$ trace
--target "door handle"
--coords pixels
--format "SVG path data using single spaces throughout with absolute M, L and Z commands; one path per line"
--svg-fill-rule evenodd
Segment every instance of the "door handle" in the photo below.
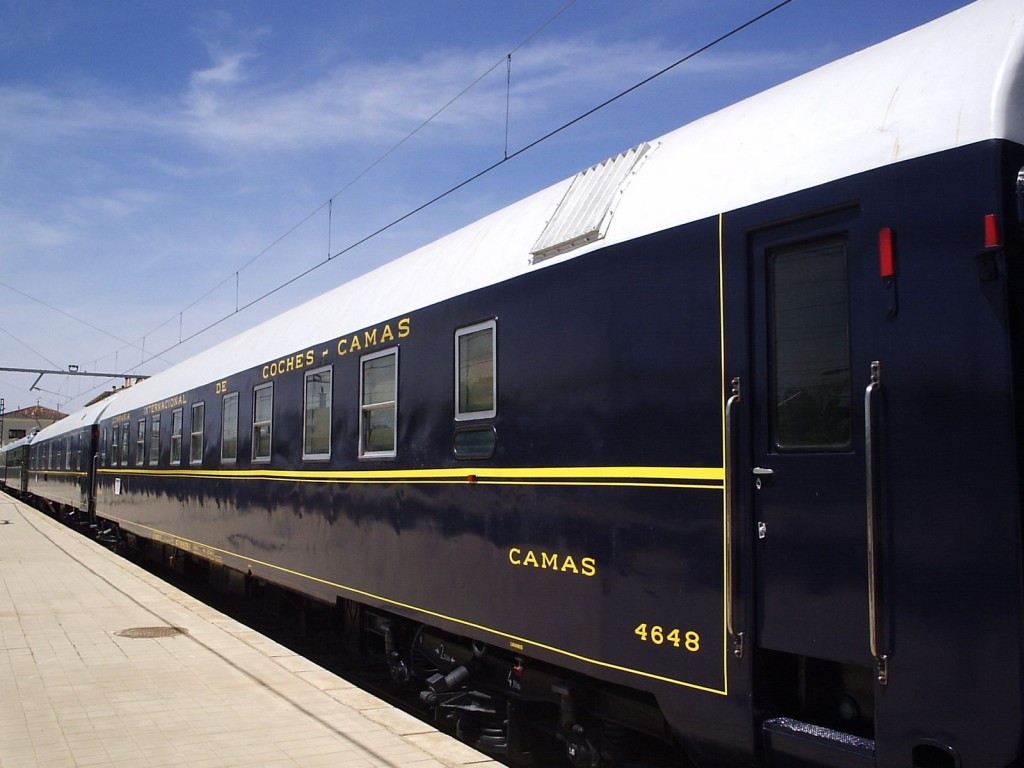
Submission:
M 752 472 L 755 478 L 755 488 L 760 491 L 764 485 L 772 485 L 772 479 L 774 475 L 774 470 L 770 468 L 758 467 L 753 467 Z
M 744 634 L 739 627 L 740 621 L 737 615 L 736 586 L 736 552 L 737 538 L 734 534 L 735 522 L 734 496 L 738 490 L 734 475 L 735 471 L 735 431 L 738 427 L 736 412 L 742 400 L 740 377 L 735 377 L 731 383 L 732 389 L 725 408 L 725 481 L 726 485 L 725 506 L 726 612 L 727 632 L 733 643 L 733 653 L 738 658 L 742 658 Z
M 877 463 L 879 459 L 878 442 L 874 434 L 875 411 L 877 407 L 877 396 L 881 387 L 880 363 L 874 360 L 871 364 L 870 380 L 864 395 L 866 503 L 868 598 L 868 623 L 870 652 L 875 661 L 877 682 L 884 687 L 888 681 L 888 655 L 879 639 L 882 608 L 882 597 L 880 588 L 878 540 L 881 530 L 879 524 L 879 491 L 876 474 Z

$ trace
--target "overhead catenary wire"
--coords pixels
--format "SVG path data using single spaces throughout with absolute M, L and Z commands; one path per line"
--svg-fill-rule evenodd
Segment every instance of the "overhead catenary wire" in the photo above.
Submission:
M 488 166 L 365 236 L 355 241 L 318 263 L 313 265 L 239 307 L 233 313 L 223 316 L 191 334 L 178 343 L 166 348 L 161 354 L 212 329 L 236 314 L 249 308 L 309 275 L 334 259 L 353 250 L 472 183 L 510 161 L 527 152 L 647 84 L 728 39 L 794 1 L 783 0 L 771 8 L 682 57 L 674 62 L 552 130 L 510 154 L 506 153 L 502 159 Z
M 149 331 L 142 338 L 152 335 L 175 320 L 179 319 L 179 341 L 147 359 L 143 350 L 143 359 L 128 372 L 154 359 L 164 360 L 161 356 L 241 312 L 309 274 L 311 268 L 244 305 L 240 305 L 240 273 L 272 250 L 327 207 L 329 219 L 328 228 L 328 251 L 327 258 L 313 267 L 315 269 L 352 248 L 347 248 L 337 254 L 332 255 L 330 242 L 333 201 L 384 161 L 475 87 L 503 63 L 511 60 L 511 55 L 529 43 L 566 12 L 578 0 L 567 0 L 554 14 L 517 44 L 506 56 L 498 60 L 423 121 L 398 142 L 351 179 L 324 202 L 314 209 L 230 274 L 203 293 L 183 308 Z M 185 312 L 194 307 L 233 279 L 235 283 L 235 311 L 183 339 L 181 320 Z M 139 341 L 129 342 L 114 336 L 127 347 L 139 347 Z M 506 156 L 507 152 L 507 130 L 506 126 Z
M 129 341 L 113 333 L 46 301 L 13 286 L 0 280 L 0 286 L 5 288 L 31 301 L 41 305 L 50 310 L 58 313 L 126 345 L 122 349 L 129 347 L 139 348 L 140 341 Z M 41 357 L 45 357 L 35 350 L 31 350 Z
M 55 363 L 40 352 L 32 347 L 24 341 L 3 327 L 0 327 L 0 331 L 36 355 L 44 360 L 55 368 L 61 368 L 61 366 Z
M 230 281 L 234 276 L 237 290 L 238 274 L 246 269 L 269 252 L 327 207 L 330 211 L 334 199 L 340 196 L 403 146 L 475 87 L 517 51 L 526 45 L 568 10 L 578 0 L 569 0 L 561 8 L 513 48 L 507 56 L 497 61 L 425 119 L 411 131 L 336 191 L 324 202 L 311 211 L 281 235 L 240 266 L 233 274 L 226 277 L 180 310 L 179 314 L 192 308 Z M 174 320 L 172 316 L 149 332 L 151 334 Z M 236 299 L 236 312 L 240 311 Z M 328 260 L 333 258 L 328 252 Z M 242 310 L 252 304 L 245 305 Z
M 510 52 L 507 57 L 506 88 L 505 132 L 504 151 L 504 156 L 507 160 L 508 154 L 508 141 L 509 135 L 510 113 L 511 91 L 511 73 L 512 55 Z
M 569 0 L 556 14 L 421 123 L 402 139 L 359 173 L 334 194 L 228 276 L 149 333 L 150 335 L 177 317 L 179 321 L 179 340 L 130 368 L 129 372 L 154 359 L 158 359 L 177 347 L 211 330 L 232 317 L 263 301 L 307 276 L 337 258 L 364 244 L 538 146 L 687 62 L 731 38 L 790 4 L 794 0 L 784 0 L 690 52 L 673 62 L 510 153 L 507 146 L 511 79 L 511 55 L 529 42 L 573 5 L 577 0 Z M 506 145 L 502 158 L 375 230 L 333 253 L 329 244 L 327 257 L 241 305 L 239 295 L 239 274 L 284 240 L 326 207 L 331 215 L 334 200 L 396 151 L 504 62 L 507 67 Z M 234 277 L 236 293 L 235 310 L 184 336 L 181 321 L 183 314 Z

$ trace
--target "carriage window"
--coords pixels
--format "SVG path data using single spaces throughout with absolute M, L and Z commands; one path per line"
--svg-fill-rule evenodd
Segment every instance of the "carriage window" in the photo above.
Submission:
M 191 410 L 191 429 L 190 452 L 190 463 L 196 464 L 202 462 L 204 449 L 205 403 L 197 403 L 192 405 Z
M 328 367 L 306 373 L 304 379 L 305 383 L 304 404 L 304 430 L 303 459 L 315 459 L 330 458 L 332 391 L 332 369 Z
M 238 393 L 234 392 L 225 395 L 222 402 L 222 424 L 221 457 L 222 461 L 235 461 L 237 456 L 238 430 Z
M 118 425 L 114 425 L 111 432 L 110 455 L 109 466 L 116 466 L 119 464 L 120 454 L 120 428 Z
M 460 420 L 494 418 L 496 411 L 496 388 L 495 321 L 490 321 L 456 331 L 456 400 L 455 419 Z
M 130 429 L 130 422 L 124 422 L 122 429 L 122 439 L 121 462 L 122 466 L 127 466 L 129 462 Z
M 254 461 L 269 461 L 271 456 L 272 421 L 273 409 L 273 383 L 268 383 L 254 388 L 252 439 L 252 457 Z
M 170 464 L 180 463 L 182 452 L 182 433 L 183 409 L 177 409 L 172 412 L 170 454 Z
M 368 458 L 394 457 L 396 453 L 397 373 L 397 348 L 363 357 L 361 364 L 360 399 L 360 435 L 359 456 Z
M 144 465 L 145 443 L 145 436 L 146 422 L 144 418 L 137 421 L 135 465 L 140 466 Z
M 152 425 L 150 437 L 150 449 L 149 464 L 154 465 L 159 463 L 160 440 L 160 426 L 161 418 L 159 414 L 152 415 Z
M 774 443 L 778 449 L 815 451 L 846 450 L 852 445 L 851 379 L 849 337 L 849 295 L 846 247 L 844 242 L 832 240 L 774 252 L 770 256 L 771 290 L 770 324 L 773 395 L 772 427 Z

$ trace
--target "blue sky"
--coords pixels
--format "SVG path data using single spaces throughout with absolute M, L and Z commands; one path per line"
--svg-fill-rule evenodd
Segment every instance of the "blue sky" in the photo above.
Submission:
M 962 6 L 965 0 L 794 0 L 767 18 L 403 222 L 239 313 L 234 311 L 591 108 L 777 4 L 777 0 L 531 0 L 520 2 L 424 0 L 269 2 L 201 0 L 0 0 L 0 366 L 154 373 L 238 331 L 605 158 L 747 96 Z M 0 394 L 9 410 L 36 404 L 72 411 L 115 381 L 48 376 L 31 392 L 35 375 L 0 372 Z

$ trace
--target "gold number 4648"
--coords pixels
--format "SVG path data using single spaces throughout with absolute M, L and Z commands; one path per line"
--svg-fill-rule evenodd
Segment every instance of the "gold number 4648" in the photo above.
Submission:
M 659 645 L 669 644 L 677 648 L 683 648 L 690 652 L 696 652 L 700 650 L 700 637 L 698 633 L 692 630 L 684 632 L 676 628 L 668 630 L 658 625 L 650 625 L 642 623 L 635 628 L 634 633 L 641 641 Z

